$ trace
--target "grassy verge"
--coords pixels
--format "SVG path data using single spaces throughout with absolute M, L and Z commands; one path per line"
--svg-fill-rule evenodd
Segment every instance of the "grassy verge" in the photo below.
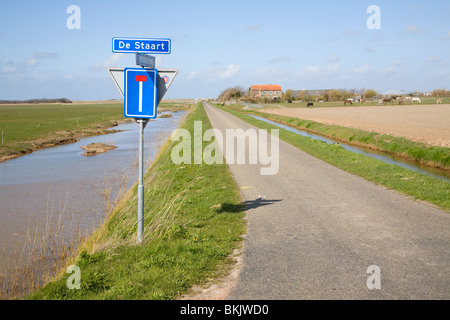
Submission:
M 230 255 L 235 248 L 240 245 L 245 228 L 244 213 L 242 212 L 240 192 L 226 165 L 173 164 L 171 160 L 171 149 L 179 142 L 171 142 L 166 145 L 145 176 L 145 211 L 144 240 L 140 245 L 136 245 L 137 186 L 135 186 L 102 225 L 79 250 L 79 254 L 67 264 L 74 264 L 81 268 L 81 289 L 68 289 L 66 283 L 69 276 L 62 271 L 61 275 L 38 291 L 28 296 L 27 299 L 175 299 L 187 291 L 194 285 L 204 283 L 208 278 L 221 275 L 231 262 Z M 192 132 L 194 120 L 203 121 L 203 131 L 211 127 L 203 107 L 199 106 L 188 116 L 182 127 Z
M 244 113 L 232 108 L 216 106 L 226 111 L 259 128 L 266 129 L 279 129 L 279 138 L 312 155 L 348 172 L 362 177 L 368 180 L 384 186 L 390 189 L 395 190 L 419 200 L 428 202 L 438 206 L 450 212 L 450 182 L 435 178 L 375 159 L 348 151 L 337 144 L 333 145 L 301 136 L 295 133 L 280 128 L 274 125 L 255 119 Z
M 0 161 L 10 159 L 43 148 L 61 144 L 74 142 L 81 137 L 104 134 L 120 120 L 124 121 L 123 112 L 123 103 L 101 103 L 79 104 L 75 104 L 0 105 L 0 136 L 3 131 L 3 144 L 0 144 Z M 186 109 L 185 105 L 176 105 L 163 103 L 158 107 L 159 111 L 170 111 Z

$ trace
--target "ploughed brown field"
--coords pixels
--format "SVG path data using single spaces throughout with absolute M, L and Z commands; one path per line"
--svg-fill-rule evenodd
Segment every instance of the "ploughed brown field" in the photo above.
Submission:
M 331 124 L 371 131 L 403 138 L 436 146 L 450 147 L 450 104 L 441 104 L 437 105 L 392 105 L 360 107 L 346 107 L 341 108 L 337 107 L 323 108 L 290 108 L 262 109 L 259 111 L 285 116 L 295 117 L 306 120 L 310 120 L 326 124 Z

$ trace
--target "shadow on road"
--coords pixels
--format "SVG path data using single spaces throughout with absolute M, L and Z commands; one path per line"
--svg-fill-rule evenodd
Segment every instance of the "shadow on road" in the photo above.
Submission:
M 243 206 L 245 211 L 263 206 L 270 205 L 283 200 L 279 199 L 276 199 L 270 200 L 262 198 L 258 198 L 255 200 L 249 200 L 242 203 Z
M 242 202 L 238 204 L 225 203 L 221 204 L 218 208 L 217 213 L 222 213 L 226 212 L 231 213 L 235 213 L 245 211 L 267 205 L 273 204 L 283 200 L 279 199 L 267 200 L 263 198 L 258 198 L 255 200 L 250 200 Z

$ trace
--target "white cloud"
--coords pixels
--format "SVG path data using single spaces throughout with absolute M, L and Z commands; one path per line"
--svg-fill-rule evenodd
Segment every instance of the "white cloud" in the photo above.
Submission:
M 89 67 L 89 71 L 95 72 L 99 72 L 104 71 L 108 68 L 111 67 L 115 67 L 125 54 L 123 53 L 114 53 L 102 61 L 98 62 L 94 64 Z
M 419 26 L 413 25 L 408 25 L 404 30 L 405 33 L 409 35 L 413 35 L 418 34 L 423 31 Z
M 261 26 L 258 24 L 253 24 L 249 26 L 246 29 L 246 31 L 257 31 L 261 30 Z
M 190 72 L 187 77 L 187 80 L 192 80 L 196 78 L 199 73 L 200 72 L 194 71 L 190 71 Z
M 33 68 L 39 66 L 42 62 L 46 60 L 59 59 L 59 55 L 57 53 L 45 52 L 34 52 L 30 57 L 25 59 L 17 62 L 10 60 L 6 63 L 0 68 L 1 73 L 16 73 L 19 69 L 23 71 L 25 67 Z
M 312 77 L 325 78 L 338 76 L 343 73 L 341 73 L 341 67 L 339 64 L 335 63 L 333 64 L 327 64 L 323 66 L 313 65 L 309 65 L 301 69 L 298 74 L 303 77 Z
M 355 69 L 354 72 L 354 73 L 362 75 L 364 74 L 368 74 L 368 73 L 372 72 L 372 68 L 371 67 L 368 63 L 365 63 Z
M 366 46 L 368 47 L 364 47 L 363 50 L 364 53 L 367 54 L 375 52 L 375 51 L 372 47 Z
M 400 61 L 398 60 L 396 60 L 392 62 L 392 64 L 386 67 L 381 70 L 384 74 L 388 73 L 388 74 L 404 70 L 407 68 L 408 68 L 408 64 Z
M 358 36 L 359 34 L 359 32 L 355 30 L 349 29 L 351 30 L 347 30 L 342 33 L 342 35 L 351 37 Z
M 11 61 L 9 61 L 3 65 L 0 70 L 2 74 L 8 74 L 17 72 L 19 70 L 18 65 Z
M 327 64 L 332 64 L 338 62 L 340 60 L 340 56 L 338 54 L 334 54 L 330 56 L 327 59 Z
M 286 62 L 289 62 L 291 60 L 290 57 L 286 56 L 282 56 L 278 57 L 274 57 L 268 61 L 271 63 Z
M 436 56 L 431 56 L 425 60 L 427 61 L 425 62 L 430 63 L 437 63 L 442 61 L 442 59 L 440 57 Z
M 446 68 L 448 67 L 448 63 L 442 58 L 438 56 L 434 55 L 436 56 L 431 56 L 426 59 L 425 62 L 427 64 L 427 68 L 439 68 L 441 69 Z
M 32 67 L 37 65 L 39 61 L 37 58 L 33 57 L 30 58 L 25 61 L 25 62 L 27 66 Z
M 206 69 L 202 71 L 190 71 L 189 75 L 187 76 L 187 80 L 191 80 L 200 79 L 205 80 L 208 82 L 214 82 L 218 80 L 230 79 L 231 78 L 237 76 L 242 67 L 239 65 L 230 64 L 225 67 L 211 67 Z
M 55 78 L 56 77 L 52 74 L 47 72 L 34 72 L 32 75 L 32 79 L 33 79 L 38 82 L 47 82 L 50 80 Z
M 237 75 L 237 74 L 241 68 L 241 67 L 242 66 L 230 64 L 232 65 L 228 65 L 225 70 L 221 71 L 219 71 L 219 77 L 223 79 L 227 79 Z
M 40 65 L 43 61 L 48 60 L 59 59 L 59 55 L 57 53 L 47 52 L 34 52 L 31 58 L 26 59 L 25 63 L 27 66 L 34 67 Z

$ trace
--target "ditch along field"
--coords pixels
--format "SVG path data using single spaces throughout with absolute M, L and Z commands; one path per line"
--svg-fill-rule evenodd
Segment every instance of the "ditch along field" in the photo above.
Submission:
M 441 147 L 450 147 L 450 104 L 436 104 L 432 105 L 391 105 L 360 107 L 324 108 L 274 108 L 260 109 L 259 111 L 278 115 L 310 120 L 329 125 L 337 125 L 345 127 L 353 128 L 385 134 L 431 145 Z

